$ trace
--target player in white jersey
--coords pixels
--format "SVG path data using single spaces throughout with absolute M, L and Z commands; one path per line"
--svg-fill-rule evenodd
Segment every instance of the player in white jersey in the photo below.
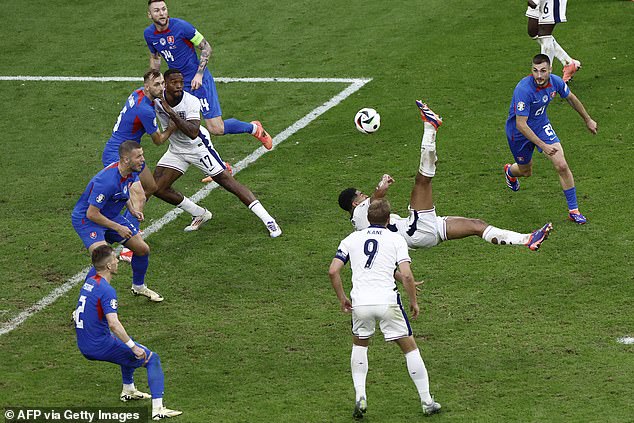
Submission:
M 194 231 L 213 216 L 211 212 L 196 204 L 179 192 L 172 188 L 172 184 L 185 173 L 191 163 L 199 168 L 221 186 L 238 197 L 246 206 L 262 220 L 272 238 L 279 237 L 283 233 L 275 220 L 267 211 L 248 188 L 237 181 L 232 175 L 211 142 L 211 138 L 206 128 L 200 125 L 200 100 L 184 90 L 183 74 L 178 69 L 169 69 L 164 73 L 165 83 L 164 101 L 154 103 L 161 126 L 166 127 L 171 120 L 178 127 L 169 138 L 169 148 L 159 161 L 154 172 L 154 178 L 158 187 L 155 196 L 192 214 L 192 222 L 184 231 Z
M 434 401 L 429 391 L 429 381 L 427 371 L 413 336 L 406 312 L 402 306 L 395 278 L 401 281 L 409 297 L 409 304 L 412 318 L 416 318 L 419 313 L 416 288 L 410 265 L 411 260 L 404 239 L 386 228 L 390 214 L 390 205 L 386 199 L 377 199 L 368 208 L 369 227 L 352 233 L 341 242 L 329 269 L 329 277 L 340 303 L 342 312 L 352 312 L 352 338 L 351 368 L 356 398 L 353 416 L 360 419 L 367 410 L 366 379 L 368 368 L 367 352 L 370 339 L 374 334 L 377 320 L 386 341 L 393 341 L 398 344 L 405 356 L 409 373 L 418 391 L 424 413 L 430 415 L 440 411 L 441 405 Z M 352 288 L 349 300 L 344 291 L 341 270 L 349 260 L 352 271 Z
M 555 56 L 563 65 L 563 77 L 564 82 L 569 82 L 577 71 L 581 68 L 581 62 L 570 57 L 566 51 L 562 48 L 552 34 L 557 23 L 566 22 L 566 10 L 567 0 L 527 0 L 528 6 L 525 14 L 528 19 L 528 35 L 539 43 L 541 48 L 541 53 L 547 55 L 552 63 Z
M 455 216 L 440 217 L 436 216 L 432 193 L 432 180 L 436 170 L 436 130 L 442 123 L 442 119 L 421 101 L 416 100 L 424 125 L 424 132 L 421 143 L 421 156 L 419 168 L 411 194 L 409 208 L 409 216 L 404 218 L 392 213 L 388 229 L 401 235 L 411 248 L 423 248 L 432 247 L 446 240 L 458 239 L 470 236 L 478 236 L 493 244 L 502 245 L 518 245 L 525 246 L 534 251 L 538 250 L 544 240 L 546 240 L 552 228 L 552 224 L 548 223 L 531 233 L 523 234 L 495 227 L 482 220 Z M 368 211 L 371 203 L 385 196 L 389 187 L 395 180 L 385 173 L 371 197 L 354 188 L 349 188 L 342 191 L 339 196 L 339 206 L 350 213 L 352 223 L 356 230 L 363 230 L 369 226 Z

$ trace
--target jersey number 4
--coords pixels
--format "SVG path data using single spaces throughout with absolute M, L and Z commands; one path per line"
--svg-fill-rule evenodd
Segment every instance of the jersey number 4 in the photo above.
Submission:
M 80 314 L 83 313 L 86 305 L 86 296 L 82 295 L 79 299 L 79 303 L 80 303 L 74 313 L 74 319 L 76 327 L 76 328 L 83 329 L 84 326 Z
M 163 56 L 167 62 L 173 62 L 174 60 L 174 58 L 171 51 L 169 50 L 164 50 L 160 52 Z
M 364 245 L 364 254 L 368 257 L 366 262 L 364 268 L 369 269 L 372 267 L 375 258 L 378 251 L 378 241 L 374 239 L 367 239 Z

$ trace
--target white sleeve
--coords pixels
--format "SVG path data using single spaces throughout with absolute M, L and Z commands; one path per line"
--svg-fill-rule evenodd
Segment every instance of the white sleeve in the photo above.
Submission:
M 185 114 L 186 114 L 185 120 L 201 120 L 200 113 L 200 100 L 196 97 L 188 93 L 184 92 L 184 94 L 188 94 L 185 100 L 187 101 Z
M 397 264 L 399 264 L 406 261 L 411 263 L 411 258 L 410 258 L 407 244 L 404 238 L 399 235 L 395 234 L 396 236 L 396 248 Z

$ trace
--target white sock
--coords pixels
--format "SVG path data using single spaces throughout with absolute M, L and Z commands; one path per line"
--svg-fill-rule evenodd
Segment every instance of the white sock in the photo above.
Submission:
M 484 240 L 493 244 L 504 245 L 525 245 L 528 241 L 530 237 L 530 234 L 522 234 L 515 232 L 503 229 L 498 228 L 490 225 L 484 231 L 482 237 Z
M 433 401 L 429 391 L 429 384 L 428 373 L 418 348 L 406 354 L 405 355 L 408 371 L 412 380 L 417 388 L 421 401 L 426 404 L 429 404 Z
M 436 153 L 436 129 L 429 122 L 424 122 L 424 131 L 421 142 L 421 153 L 419 171 L 422 175 L 429 177 L 435 176 L 437 156 Z
M 273 221 L 275 220 L 260 203 L 259 200 L 255 200 L 255 201 L 251 203 L 248 207 L 251 211 L 259 217 L 265 225 L 269 222 Z
M 147 287 L 146 286 L 145 284 L 139 285 L 132 284 L 132 289 L 133 289 L 138 292 L 139 291 L 140 291 Z
M 557 59 L 565 66 L 571 63 L 573 59 L 569 56 L 565 50 L 561 47 L 554 37 L 553 36 L 554 50 L 554 54 Z
M 184 197 L 182 202 L 176 207 L 178 207 L 189 213 L 194 217 L 200 216 L 204 214 L 206 210 L 202 207 L 193 202 L 188 198 Z
M 358 401 L 362 397 L 366 397 L 366 378 L 368 371 L 368 363 L 367 354 L 368 348 L 363 346 L 353 345 L 351 356 L 351 371 L 356 397 L 355 401 Z
M 541 53 L 547 55 L 551 62 L 551 66 L 554 57 L 555 51 L 554 38 L 550 35 L 545 36 L 539 36 L 537 40 L 541 47 Z
M 153 414 L 157 412 L 162 408 L 163 408 L 163 403 L 162 398 L 152 398 L 152 412 Z
M 136 390 L 135 385 L 134 383 L 130 384 L 125 384 L 124 382 L 123 387 L 123 391 L 130 392 L 132 392 Z
M 254 124 L 252 124 L 253 128 L 251 132 L 252 135 L 255 135 L 257 131 L 257 126 Z

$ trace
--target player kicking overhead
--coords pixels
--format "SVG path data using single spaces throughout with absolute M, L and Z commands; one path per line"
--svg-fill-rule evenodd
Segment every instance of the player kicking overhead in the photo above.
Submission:
M 161 0 L 148 0 L 148 17 L 154 22 L 144 30 L 145 40 L 150 51 L 150 69 L 160 70 L 162 56 L 170 69 L 178 69 L 183 73 L 185 85 L 184 89 L 200 99 L 200 109 L 204 117 L 207 128 L 212 135 L 218 135 L 248 133 L 252 135 L 260 141 L 266 149 L 270 150 L 272 146 L 272 138 L 264 129 L 259 121 L 245 122 L 234 119 L 222 120 L 222 113 L 213 77 L 207 67 L 212 51 L 211 45 L 195 27 L 185 20 L 169 17 L 166 3 Z M 197 55 L 194 46 L 201 50 L 200 59 Z
M 168 409 L 163 405 L 164 385 L 164 376 L 158 354 L 136 342 L 129 336 L 118 318 L 118 301 L 116 291 L 110 284 L 112 277 L 118 273 L 118 260 L 112 248 L 107 245 L 100 245 L 92 250 L 91 258 L 96 273 L 87 276 L 80 292 L 76 308 L 73 314 L 78 348 L 87 359 L 108 362 L 120 365 L 123 382 L 123 387 L 120 396 L 121 401 L 152 399 L 152 419 L 157 420 L 179 416 L 181 411 Z M 145 367 L 151 395 L 140 391 L 135 387 L 133 375 L 135 370 L 140 367 Z
M 183 175 L 192 163 L 221 186 L 236 196 L 255 214 L 262 220 L 272 238 L 280 236 L 282 232 L 278 224 L 248 188 L 235 180 L 211 142 L 210 135 L 206 128 L 200 126 L 199 102 L 197 98 L 185 91 L 183 74 L 178 69 L 168 69 L 164 75 L 166 88 L 163 101 L 155 103 L 156 112 L 162 126 L 166 127 L 171 120 L 177 126 L 169 138 L 169 148 L 157 164 L 154 175 L 158 187 L 155 196 L 192 214 L 192 222 L 184 231 L 193 231 L 212 218 L 211 212 L 199 206 L 172 188 L 172 184 Z
M 493 244 L 525 246 L 536 252 L 552 230 L 552 224 L 548 223 L 529 234 L 523 234 L 495 227 L 482 220 L 455 216 L 440 217 L 436 216 L 432 193 L 432 180 L 436 171 L 436 133 L 443 120 L 418 99 L 416 103 L 420 111 L 421 117 L 424 122 L 424 131 L 421 143 L 420 165 L 411 194 L 409 208 L 409 215 L 406 219 L 392 213 L 388 228 L 404 237 L 410 248 L 424 248 L 433 247 L 443 241 L 464 238 L 470 236 L 478 236 Z M 339 204 L 342 209 L 350 213 L 352 223 L 356 230 L 362 230 L 370 226 L 368 219 L 368 208 L 372 202 L 385 196 L 389 187 L 394 181 L 392 177 L 386 174 L 382 178 L 373 194 L 369 197 L 355 188 L 349 188 L 342 191 L 339 196 Z

